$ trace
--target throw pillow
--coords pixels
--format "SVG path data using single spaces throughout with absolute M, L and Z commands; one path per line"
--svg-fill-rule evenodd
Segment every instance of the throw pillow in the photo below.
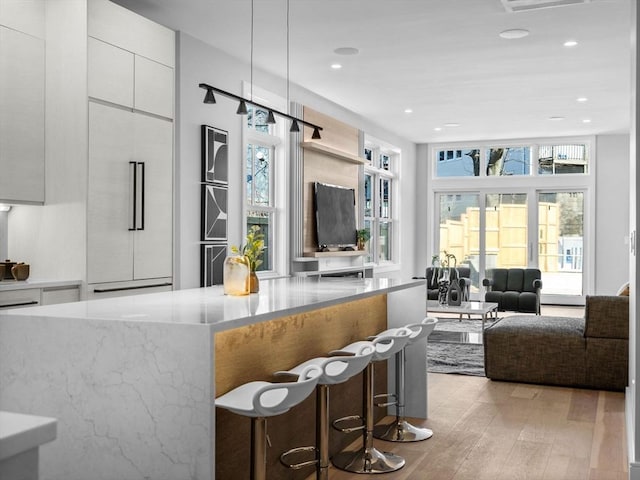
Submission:
M 617 293 L 618 296 L 629 296 L 629 283 L 627 282 L 621 286 Z

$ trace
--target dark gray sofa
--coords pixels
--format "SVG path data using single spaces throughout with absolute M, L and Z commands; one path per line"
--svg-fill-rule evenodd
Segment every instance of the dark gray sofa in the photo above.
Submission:
M 518 315 L 505 317 L 489 327 L 483 333 L 484 345 L 485 374 L 490 379 L 529 383 L 581 387 L 608 390 L 625 390 L 628 378 L 628 347 L 629 307 L 628 296 L 586 296 L 585 318 L 554 317 L 531 315 Z
M 487 270 L 487 278 L 483 279 L 482 285 L 487 289 L 485 296 L 485 302 L 491 302 L 498 303 L 498 311 L 512 311 L 540 314 L 540 291 L 542 287 L 541 272 L 539 269 L 529 268 L 524 269 L 520 268 L 495 268 Z

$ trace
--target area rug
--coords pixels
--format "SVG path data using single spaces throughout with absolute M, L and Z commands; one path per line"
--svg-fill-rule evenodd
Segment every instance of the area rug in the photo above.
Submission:
M 427 349 L 427 368 L 429 372 L 436 373 L 459 374 L 465 375 L 484 376 L 484 357 L 483 346 L 479 344 L 469 344 L 442 342 L 429 342 Z M 447 331 L 479 333 L 481 330 L 481 320 L 466 320 L 458 321 L 457 319 L 445 318 L 440 318 L 435 330 L 438 331 Z

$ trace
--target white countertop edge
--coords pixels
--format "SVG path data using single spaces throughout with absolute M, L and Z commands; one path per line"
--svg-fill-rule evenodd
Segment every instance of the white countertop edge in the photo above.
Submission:
M 425 281 L 421 279 L 402 280 L 398 279 L 306 279 L 297 277 L 261 281 L 261 293 L 235 297 L 225 296 L 221 286 L 153 293 L 138 295 L 9 310 L 0 312 L 0 320 L 22 317 L 36 319 L 80 319 L 95 322 L 111 322 L 205 326 L 213 333 L 258 323 L 383 294 L 423 286 Z
M 0 292 L 5 291 L 10 291 L 28 289 L 45 288 L 56 287 L 79 286 L 83 283 L 81 280 L 68 280 L 64 281 L 56 280 L 48 280 L 28 279 L 23 281 L 9 280 L 0 280 Z
M 57 433 L 57 420 L 54 418 L 23 414 L 4 411 L 0 411 L 0 461 L 32 449 L 56 439 Z

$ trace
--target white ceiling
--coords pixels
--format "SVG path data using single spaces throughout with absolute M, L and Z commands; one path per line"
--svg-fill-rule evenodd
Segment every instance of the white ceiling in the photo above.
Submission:
M 630 120 L 631 55 L 630 50 L 631 0 L 592 0 L 582 4 L 507 13 L 500 0 L 290 0 L 290 81 L 306 88 L 369 119 L 391 131 L 417 143 L 629 132 Z M 183 31 L 249 63 L 251 0 L 115 0 L 118 3 L 172 29 Z M 254 66 L 286 78 L 286 0 L 254 0 Z M 529 29 L 529 36 L 511 41 L 498 37 L 501 31 L 516 28 Z M 334 53 L 337 47 L 356 47 L 361 52 L 356 56 L 341 56 Z M 571 38 L 579 44 L 570 48 L 562 45 Z M 334 61 L 344 65 L 339 71 L 329 68 Z M 446 127 L 445 123 L 460 123 L 459 127 Z M 587 102 L 576 102 L 577 97 L 587 97 Z M 405 108 L 412 108 L 413 114 L 404 113 Z M 560 116 L 564 120 L 548 120 Z

